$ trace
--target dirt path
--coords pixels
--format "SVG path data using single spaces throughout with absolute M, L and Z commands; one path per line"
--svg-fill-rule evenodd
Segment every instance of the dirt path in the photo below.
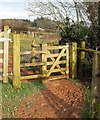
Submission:
M 83 87 L 82 85 L 76 85 L 70 81 L 66 80 L 58 80 L 54 81 L 48 81 L 50 82 L 46 83 L 46 87 L 44 91 L 37 93 L 39 94 L 34 94 L 30 96 L 27 97 L 25 101 L 21 101 L 23 102 L 18 106 L 18 110 L 17 117 L 20 118 L 80 118 L 80 113 L 84 105 L 84 99 L 85 99 Z M 37 91 L 40 91 L 38 88 Z

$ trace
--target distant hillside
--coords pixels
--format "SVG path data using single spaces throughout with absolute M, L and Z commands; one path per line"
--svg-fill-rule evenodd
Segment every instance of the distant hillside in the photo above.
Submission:
M 15 31 L 19 32 L 23 31 L 27 31 L 27 28 L 32 26 L 32 22 L 31 21 L 26 19 L 27 20 L 23 19 L 2 19 L 2 23 L 3 27 L 4 25 L 8 25 L 11 29 L 13 33 Z
M 38 28 L 47 29 L 56 30 L 57 28 L 57 22 L 50 19 L 41 17 L 42 18 L 38 18 L 33 21 L 32 26 Z
M 26 32 L 30 30 L 31 27 L 33 31 L 33 29 L 37 30 L 40 29 L 44 29 L 46 31 L 52 31 L 57 30 L 57 22 L 46 18 L 39 18 L 35 19 L 34 21 L 32 21 L 25 19 L 2 19 L 2 29 L 4 25 L 7 25 L 11 28 L 12 32 L 16 32 L 14 31 L 19 32 Z

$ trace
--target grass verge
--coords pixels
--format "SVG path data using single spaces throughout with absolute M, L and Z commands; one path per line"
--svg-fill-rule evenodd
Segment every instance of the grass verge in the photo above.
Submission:
M 22 87 L 19 89 L 14 89 L 11 84 L 3 84 L 2 87 L 2 112 L 3 116 L 1 117 L 6 118 L 16 117 L 17 106 L 19 105 L 22 100 L 26 99 L 26 97 L 32 94 L 37 94 L 41 92 L 45 87 L 41 82 L 35 82 L 31 83 L 22 83 Z
M 85 97 L 86 95 L 85 99 L 86 97 L 85 101 L 85 105 L 81 113 L 81 117 L 83 118 L 87 118 L 85 119 L 89 118 L 90 120 L 91 116 L 91 107 L 92 101 L 91 90 L 88 86 L 85 90 Z

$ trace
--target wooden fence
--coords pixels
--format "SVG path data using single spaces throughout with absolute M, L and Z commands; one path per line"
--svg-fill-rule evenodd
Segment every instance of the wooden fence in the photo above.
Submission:
M 81 44 L 81 48 L 78 48 L 78 50 L 82 51 L 81 54 L 81 59 L 84 63 L 85 56 L 85 52 L 92 53 L 93 53 L 93 57 L 92 72 L 92 81 L 91 86 L 92 90 L 91 88 L 92 94 L 91 92 L 92 98 L 91 113 L 92 116 L 90 117 L 95 118 L 95 117 L 99 119 L 100 119 L 100 51 L 89 49 L 85 49 L 85 43 L 84 40 Z
M 93 119 L 96 115 L 100 120 L 100 53 L 96 52 L 95 51 L 93 61 L 92 76 L 92 97 L 93 101 L 92 102 L 92 117 Z

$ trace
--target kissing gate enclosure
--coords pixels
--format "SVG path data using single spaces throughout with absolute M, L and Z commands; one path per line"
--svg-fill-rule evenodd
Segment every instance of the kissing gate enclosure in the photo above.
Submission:
M 16 34 L 14 35 L 13 36 L 13 85 L 16 86 L 20 86 L 20 80 L 32 79 L 37 78 L 42 78 L 46 80 L 52 79 L 51 80 L 63 78 L 76 78 L 77 70 L 77 43 L 73 42 L 69 45 L 69 43 L 66 43 L 66 45 L 60 46 L 49 45 L 42 43 L 44 44 L 38 45 L 34 45 L 34 41 L 33 40 L 32 51 L 28 51 L 22 52 L 20 50 L 20 36 Z M 25 56 L 26 55 L 32 58 L 29 62 L 23 62 L 20 61 L 21 57 Z M 20 71 L 27 69 L 32 68 L 29 70 L 33 71 L 33 74 L 31 71 L 30 74 L 25 74 L 25 75 L 20 73 Z M 36 70 L 37 71 L 37 70 L 39 71 L 35 73 Z M 71 65 L 68 64 L 70 63 Z M 70 51 L 70 55 L 69 53 Z M 25 61 L 25 59 L 23 60 Z M 54 77 L 51 77 L 52 76 Z

